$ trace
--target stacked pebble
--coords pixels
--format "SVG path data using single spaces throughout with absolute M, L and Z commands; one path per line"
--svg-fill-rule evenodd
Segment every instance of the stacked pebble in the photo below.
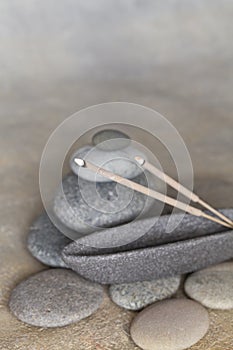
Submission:
M 82 158 L 89 161 L 110 171 L 145 186 L 154 187 L 149 174 L 143 172 L 141 168 L 133 158 L 137 155 L 147 158 L 141 152 L 130 145 L 130 141 L 128 137 L 122 133 L 117 132 L 115 136 L 114 131 L 109 130 L 107 134 L 105 130 L 103 134 L 99 133 L 93 137 L 93 144 L 97 146 L 86 146 L 76 151 L 71 158 L 70 164 L 74 174 L 66 177 L 63 181 L 63 190 L 59 190 L 55 197 L 54 204 L 54 211 L 59 220 L 68 227 L 80 233 L 87 234 L 105 227 L 113 227 L 133 220 L 141 214 L 149 210 L 154 201 L 149 197 L 118 184 L 85 168 L 78 167 L 74 161 L 74 158 Z M 107 136 L 113 139 L 113 145 L 106 140 Z M 122 137 L 117 140 L 116 137 Z M 112 146 L 118 147 L 117 149 Z
M 93 147 L 87 146 L 75 152 L 71 159 L 71 167 L 74 173 L 66 178 L 63 182 L 64 193 L 57 192 L 54 202 L 54 212 L 63 224 L 79 232 L 83 237 L 73 241 L 63 235 L 52 223 L 46 213 L 42 214 L 31 227 L 28 238 L 28 248 L 34 257 L 46 265 L 57 268 L 44 271 L 31 277 L 17 286 L 12 293 L 9 305 L 13 313 L 22 321 L 35 326 L 44 327 L 61 327 L 88 317 L 100 307 L 103 295 L 103 284 L 110 284 L 109 295 L 113 302 L 119 306 L 129 310 L 140 311 L 132 322 L 130 334 L 135 343 L 143 349 L 183 350 L 193 345 L 205 335 L 209 326 L 208 312 L 203 306 L 222 309 L 233 308 L 233 262 L 228 262 L 206 268 L 208 266 L 233 258 L 233 231 L 226 231 L 223 227 L 204 219 L 186 215 L 181 219 L 181 214 L 173 215 L 171 224 L 176 228 L 171 232 L 166 230 L 167 224 L 171 218 L 168 214 L 158 218 L 143 219 L 129 223 L 144 209 L 148 210 L 153 202 L 145 204 L 147 199 L 142 194 L 131 193 L 126 189 L 119 189 L 120 199 L 113 183 L 100 176 L 96 177 L 86 169 L 78 169 L 73 161 L 74 157 L 83 157 L 118 174 L 142 184 L 146 184 L 146 179 L 140 170 L 130 159 L 140 152 L 131 148 L 129 137 L 121 132 L 106 130 L 93 135 Z M 181 274 L 197 271 L 188 276 L 184 284 L 186 294 L 196 301 L 174 298 L 181 283 Z M 229 209 L 222 212 L 233 220 L 233 210 Z M 102 198 L 93 197 L 93 184 Z M 118 206 L 125 209 L 117 211 Z M 105 229 L 98 232 L 99 227 Z

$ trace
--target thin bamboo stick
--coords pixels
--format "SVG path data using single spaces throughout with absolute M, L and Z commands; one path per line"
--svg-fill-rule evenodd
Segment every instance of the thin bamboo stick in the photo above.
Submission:
M 136 191 L 151 197 L 155 199 L 189 213 L 193 215 L 198 216 L 204 217 L 210 220 L 220 224 L 231 229 L 230 225 L 218 219 L 208 215 L 196 208 L 179 201 L 175 200 L 175 199 L 162 194 L 158 192 L 136 183 L 104 169 L 95 165 L 92 163 L 79 158 L 75 158 L 74 160 L 77 165 L 81 167 L 87 168 L 95 173 L 105 177 L 111 180 Z
M 233 227 L 233 221 L 226 217 L 226 216 L 219 212 L 207 203 L 194 193 L 180 184 L 175 180 L 142 158 L 137 156 L 135 159 L 142 167 L 168 184 L 186 197 L 190 199 L 190 200 L 199 204 L 207 209 L 226 222 L 232 227 Z

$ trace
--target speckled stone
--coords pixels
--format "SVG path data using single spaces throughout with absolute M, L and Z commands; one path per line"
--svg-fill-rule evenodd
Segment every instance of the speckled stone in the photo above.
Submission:
M 102 301 L 103 294 L 103 290 L 101 286 L 85 280 L 70 270 L 62 269 L 50 269 L 30 277 L 18 285 L 12 292 L 9 304 L 11 310 L 16 317 L 22 321 L 31 325 L 42 327 L 61 327 L 81 320 L 93 314 L 99 307 Z
M 189 297 L 196 300 L 205 306 L 214 309 L 220 309 L 224 310 L 233 308 L 233 262 L 227 262 L 196 272 L 189 276 L 185 283 L 185 291 Z
M 30 229 L 27 242 L 27 246 L 32 255 L 38 260 L 44 264 L 55 267 L 67 267 L 61 256 L 62 249 L 73 241 L 69 239 L 69 238 L 62 234 L 51 221 L 46 213 L 43 213 L 32 225 Z
M 228 229 L 207 219 L 187 214 L 175 214 L 171 215 L 166 215 L 138 220 L 127 224 L 93 233 L 78 240 L 71 243 L 67 249 L 70 254 L 77 254 L 93 255 L 107 253 L 113 253 L 135 249 L 145 248 L 183 240 L 227 231 Z M 219 210 L 233 220 L 233 209 L 223 209 Z M 168 230 L 169 226 L 174 228 L 172 230 Z
M 75 175 L 68 175 L 63 181 L 63 194 L 60 188 L 54 200 L 54 212 L 58 218 L 64 225 L 81 233 L 89 233 L 104 227 L 109 227 L 125 223 L 134 219 L 140 214 L 149 210 L 154 201 L 146 196 L 121 185 L 116 185 L 116 182 L 100 183 L 92 183 L 82 179 Z M 147 187 L 146 176 L 142 174 L 133 180 Z
M 130 146 L 121 150 L 107 152 L 94 147 L 89 146 L 85 146 L 78 150 L 71 156 L 70 163 L 71 168 L 74 173 L 79 176 L 85 180 L 95 182 L 109 182 L 109 179 L 100 175 L 96 174 L 90 170 L 85 168 L 81 168 L 74 162 L 74 158 L 81 158 L 89 161 L 96 165 L 104 168 L 125 178 L 132 179 L 140 175 L 143 171 L 142 169 L 134 159 L 134 157 L 138 155 L 146 159 L 147 157 L 141 152 Z
M 176 276 L 172 277 L 150 281 L 139 282 L 133 283 L 112 285 L 109 290 L 110 295 L 113 302 L 122 307 L 131 310 L 139 310 L 157 301 L 169 298 L 174 294 L 175 294 L 179 287 L 181 279 L 181 276 Z
M 193 301 L 185 299 L 172 299 L 170 300 L 162 301 L 150 306 L 139 313 L 133 321 L 131 326 L 130 333 L 133 340 L 139 347 L 145 350 L 183 350 L 192 346 L 205 336 L 209 328 L 209 318 L 207 310 L 197 303 Z
M 64 249 L 62 254 L 64 260 L 68 266 L 86 278 L 104 284 L 115 284 L 135 282 L 149 280 L 153 280 L 166 277 L 179 275 L 195 271 L 206 267 L 210 265 L 219 263 L 233 258 L 233 230 L 226 232 L 177 242 L 143 249 L 138 249 L 119 253 L 98 255 L 70 254 L 69 246 Z
M 129 136 L 122 132 L 117 130 L 111 129 L 106 129 L 98 132 L 93 136 L 92 140 L 92 144 L 98 148 L 105 151 L 112 151 L 124 148 L 130 145 L 130 140 Z

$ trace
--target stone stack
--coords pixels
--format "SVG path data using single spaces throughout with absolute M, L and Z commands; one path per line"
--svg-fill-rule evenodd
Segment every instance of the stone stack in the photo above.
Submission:
M 50 220 L 47 214 L 43 213 L 32 225 L 28 237 L 28 249 L 35 258 L 52 268 L 30 277 L 21 283 L 13 290 L 9 305 L 13 313 L 22 321 L 35 326 L 44 327 L 61 327 L 88 317 L 101 306 L 104 289 L 102 285 L 109 285 L 109 296 L 115 304 L 128 310 L 140 311 L 132 323 L 130 333 L 135 343 L 144 350 L 157 349 L 182 350 L 194 344 L 204 336 L 208 330 L 209 324 L 208 312 L 203 306 L 221 309 L 233 308 L 232 294 L 233 282 L 233 262 L 219 263 L 233 258 L 233 231 L 227 231 L 224 227 L 200 217 L 185 214 L 180 214 L 146 217 L 141 216 L 149 211 L 153 204 L 153 200 L 91 172 L 84 168 L 78 168 L 73 161 L 75 157 L 83 158 L 142 185 L 159 190 L 158 186 L 134 161 L 135 155 L 145 156 L 131 145 L 129 137 L 121 132 L 113 130 L 105 130 L 94 135 L 91 146 L 86 146 L 76 151 L 71 157 L 70 164 L 73 172 L 63 180 L 63 190 L 59 189 L 54 198 L 54 213 L 62 224 L 75 231 L 80 238 L 74 241 L 64 235 Z M 184 289 L 187 295 L 196 301 L 189 300 L 176 294 L 179 288 Z M 221 212 L 233 220 L 233 209 L 226 209 Z M 186 273 L 192 273 L 187 278 Z

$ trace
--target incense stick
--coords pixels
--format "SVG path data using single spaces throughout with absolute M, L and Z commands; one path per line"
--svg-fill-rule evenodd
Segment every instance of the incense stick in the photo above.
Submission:
M 207 203 L 194 193 L 180 184 L 175 180 L 142 158 L 137 156 L 135 159 L 142 167 L 168 184 L 186 197 L 190 199 L 190 200 L 199 204 L 207 209 L 226 222 L 232 227 L 233 227 L 233 221 L 232 221 L 224 215 L 223 214 L 219 212 Z
M 81 167 L 87 168 L 95 173 L 105 177 L 111 180 L 136 191 L 160 201 L 169 205 L 177 208 L 196 216 L 200 216 L 208 219 L 229 228 L 230 225 L 222 221 L 207 214 L 196 208 L 179 201 L 175 199 L 162 194 L 158 192 L 136 183 L 104 169 L 95 165 L 92 163 L 79 158 L 75 158 L 74 160 L 77 165 Z

